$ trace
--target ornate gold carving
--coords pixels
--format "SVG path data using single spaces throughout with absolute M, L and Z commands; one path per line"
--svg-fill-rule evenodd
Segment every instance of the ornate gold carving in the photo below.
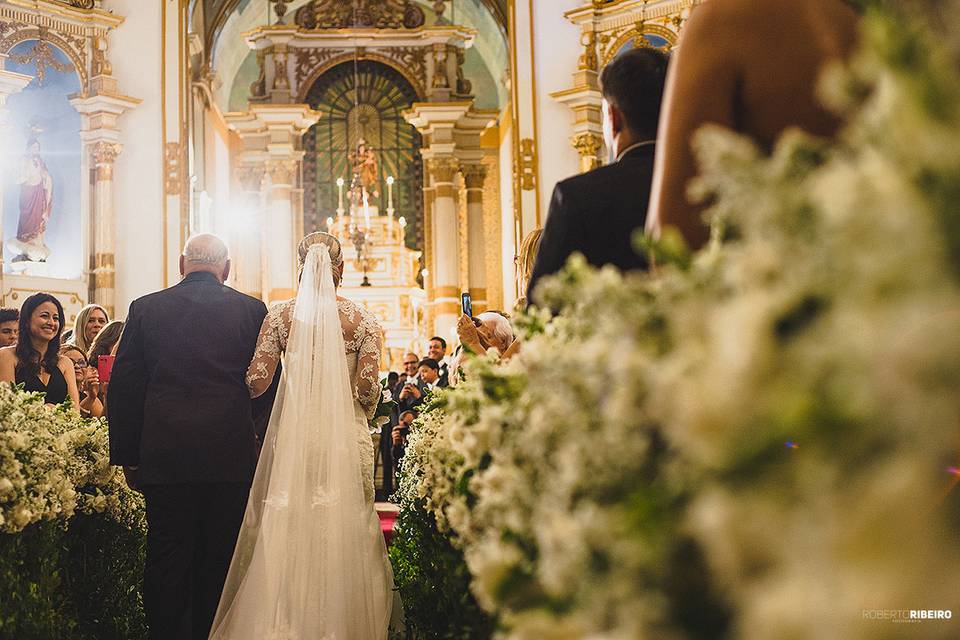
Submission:
M 95 0 L 57 0 L 68 5 L 74 7 L 82 9 L 89 10 L 93 9 L 95 5 Z
M 306 29 L 329 29 L 359 27 L 368 27 L 392 29 L 414 29 L 423 26 L 425 22 L 425 12 L 410 0 L 312 0 L 296 12 L 294 20 L 295 24 Z
M 600 166 L 599 152 L 603 147 L 603 139 L 600 134 L 587 132 L 574 136 L 571 141 L 580 156 L 581 168 L 581 172 L 585 173 Z
M 399 72 L 414 88 L 420 98 L 425 99 L 426 73 L 426 66 L 424 49 L 416 47 L 383 47 L 371 51 L 361 48 L 356 50 L 356 54 L 342 49 L 303 49 L 299 55 L 296 70 L 298 93 L 298 101 L 302 102 L 306 100 L 309 91 L 318 78 L 334 67 L 344 62 L 351 62 L 356 59 L 376 61 L 384 64 Z
M 56 59 L 51 48 L 46 42 L 40 40 L 25 54 L 19 54 L 11 55 L 10 59 L 21 64 L 34 64 L 36 69 L 35 77 L 38 85 L 43 86 L 46 76 L 46 71 L 48 67 L 53 69 L 58 72 L 65 73 L 75 71 L 76 67 L 72 64 L 65 64 Z
M 536 186 L 536 168 L 537 160 L 534 140 L 530 138 L 524 138 L 520 142 L 519 174 L 521 189 L 525 191 L 535 190 Z
M 95 167 L 97 181 L 108 181 L 112 180 L 112 175 L 113 165 L 117 157 L 122 150 L 122 144 L 104 141 L 100 141 L 90 146 L 91 157 Z
M 165 179 L 165 191 L 166 195 L 175 196 L 181 195 L 181 159 L 180 146 L 179 142 L 168 142 L 165 146 L 165 161 L 164 165 Z
M 94 269 L 113 269 L 115 266 L 115 255 L 112 253 L 96 253 L 94 260 Z
M 595 32 L 591 31 L 581 35 L 581 43 L 584 48 L 584 53 L 578 58 L 578 69 L 599 72 L 599 58 L 597 52 L 597 36 Z
M 284 160 L 274 160 L 269 162 L 267 170 L 274 185 L 283 185 L 288 186 L 293 185 L 298 172 L 299 166 L 298 160 L 286 159 Z
M 266 95 L 266 82 L 265 61 L 266 51 L 260 50 L 256 53 L 259 72 L 257 79 L 252 82 L 249 88 L 251 99 L 255 100 L 264 98 Z
M 259 192 L 261 188 L 262 182 L 265 172 L 264 166 L 259 165 L 246 164 L 237 167 L 236 174 L 243 190 L 249 192 Z
M 468 191 L 468 202 L 470 197 L 470 191 L 477 190 L 482 191 L 487 173 L 487 168 L 482 164 L 475 164 L 471 163 L 462 165 L 462 170 L 464 177 L 465 186 Z
M 292 0 L 270 0 L 270 2 L 274 4 L 274 10 L 279 22 L 283 23 L 282 22 L 287 10 L 287 4 Z
M 433 46 L 433 54 L 435 62 L 431 87 L 435 89 L 449 88 L 449 80 L 447 76 L 446 61 L 448 52 L 446 44 L 436 42 Z
M 459 169 L 459 163 L 455 158 L 447 157 L 433 158 L 428 161 L 428 169 L 432 177 L 435 186 L 447 184 L 452 184 L 455 175 Z M 437 192 L 437 197 L 446 197 Z
M 273 89 L 277 91 L 288 91 L 290 87 L 289 83 L 287 67 L 287 53 L 285 45 L 282 49 L 279 45 L 274 54 L 274 78 Z
M 98 36 L 93 38 L 92 45 L 92 76 L 96 77 L 101 75 L 108 76 L 112 75 L 112 66 L 107 57 L 108 42 L 105 36 Z

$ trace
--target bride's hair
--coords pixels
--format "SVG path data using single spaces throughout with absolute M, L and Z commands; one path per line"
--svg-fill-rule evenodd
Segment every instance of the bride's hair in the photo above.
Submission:
M 324 232 L 315 232 L 306 236 L 300 243 L 298 249 L 298 257 L 299 271 L 302 272 L 306 259 L 310 247 L 316 244 L 325 244 L 328 248 L 331 260 L 331 264 L 335 285 L 339 286 L 342 278 L 344 263 L 341 244 L 335 236 Z

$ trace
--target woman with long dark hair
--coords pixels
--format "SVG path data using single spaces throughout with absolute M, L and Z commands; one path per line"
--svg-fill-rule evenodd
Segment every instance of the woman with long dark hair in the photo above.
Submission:
M 73 364 L 69 358 L 60 354 L 60 342 L 64 315 L 62 306 L 57 298 L 48 293 L 37 293 L 27 298 L 21 307 L 19 323 L 19 340 L 15 346 L 0 349 L 0 381 L 23 385 L 25 391 L 46 393 L 45 400 L 48 404 L 61 404 L 69 398 L 75 408 L 79 406 L 79 397 Z

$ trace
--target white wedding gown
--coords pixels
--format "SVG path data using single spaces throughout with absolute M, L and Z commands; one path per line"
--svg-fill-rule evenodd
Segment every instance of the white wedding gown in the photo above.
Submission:
M 380 387 L 377 380 L 382 337 L 376 318 L 353 302 L 336 299 L 329 254 L 323 244 L 310 247 L 296 300 L 273 307 L 265 320 L 247 381 L 256 394 L 268 385 L 283 353 L 283 373 L 236 549 L 210 636 L 211 640 L 385 640 L 391 615 L 393 576 L 373 502 L 373 443 L 366 423 L 379 402 Z

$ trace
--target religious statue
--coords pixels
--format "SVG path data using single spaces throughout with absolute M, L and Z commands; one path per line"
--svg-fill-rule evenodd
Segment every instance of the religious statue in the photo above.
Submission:
M 50 256 L 50 249 L 44 244 L 44 235 L 53 207 L 53 180 L 40 153 L 40 142 L 33 135 L 28 141 L 26 151 L 21 160 L 19 182 L 20 187 L 19 202 L 19 222 L 16 237 L 9 242 L 9 248 L 15 255 L 13 262 L 25 261 L 44 262 Z
M 348 158 L 352 171 L 350 198 L 353 205 L 359 207 L 367 203 L 374 198 L 379 198 L 378 188 L 379 180 L 378 161 L 375 152 L 370 148 L 365 140 L 361 138 L 358 142 L 356 151 L 350 153 Z

